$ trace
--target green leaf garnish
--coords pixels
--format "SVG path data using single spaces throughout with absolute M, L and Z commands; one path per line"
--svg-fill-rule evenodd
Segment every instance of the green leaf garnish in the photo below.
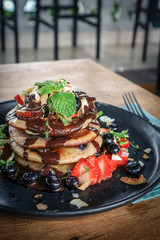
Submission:
M 7 124 L 4 124 L 0 125 L 0 139 L 6 139 L 7 137 L 5 133 L 3 132 L 5 127 L 7 126 Z
M 0 162 L 0 166 L 4 165 L 5 163 L 6 165 L 6 161 L 5 161 L 1 159 Z
M 68 125 L 68 122 L 64 117 L 57 113 L 57 114 L 61 120 L 64 124 L 64 125 Z
M 89 172 L 89 167 L 87 165 L 85 168 L 86 172 L 84 173 L 80 176 L 79 177 L 79 178 L 83 176 L 87 173 Z
M 45 123 L 46 126 L 48 126 L 48 118 Z
M 132 146 L 138 150 L 140 150 L 140 149 L 139 145 L 135 145 L 131 142 L 129 141 L 131 145 Z
M 103 111 L 99 111 L 97 114 L 97 118 L 102 116 L 103 115 Z
M 15 163 L 15 161 L 11 160 L 9 160 L 5 161 L 1 159 L 0 162 L 0 166 L 5 165 L 6 165 L 6 168 L 8 168 L 10 164 Z
M 47 94 L 49 94 L 53 92 L 59 92 L 66 84 L 66 80 L 64 79 L 60 79 L 63 81 L 57 82 L 49 80 L 47 80 L 44 82 L 39 82 L 34 84 L 36 87 L 37 85 L 39 89 L 38 92 L 40 95 Z
M 0 145 L 2 148 L 5 144 L 6 143 L 2 140 L 0 140 Z
M 113 130 L 109 130 L 109 132 L 113 134 L 113 135 L 116 139 L 117 141 L 121 139 L 119 138 L 128 138 L 129 137 L 128 130 L 129 129 L 125 130 L 121 131 L 123 132 L 114 132 Z
M 72 94 L 74 93 L 66 92 L 58 92 L 60 93 L 56 93 L 51 96 L 51 98 L 54 110 L 56 113 L 61 115 L 65 117 L 66 118 L 67 118 L 73 115 L 76 111 L 76 100 L 74 95 Z
M 45 131 L 45 134 L 46 138 L 49 138 L 49 132 L 47 131 Z

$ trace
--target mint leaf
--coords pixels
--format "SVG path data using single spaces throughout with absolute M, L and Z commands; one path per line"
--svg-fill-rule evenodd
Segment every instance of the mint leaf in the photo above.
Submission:
M 43 82 L 41 82 L 35 83 L 34 86 L 40 86 L 40 87 L 48 85 L 54 85 L 57 83 L 55 81 L 47 80 Z
M 56 87 L 49 85 L 48 85 L 41 87 L 38 91 L 39 94 L 41 95 L 45 94 L 49 94 L 53 92 L 54 92 L 55 88 Z
M 49 94 L 53 92 L 59 92 L 60 90 L 60 89 L 64 88 L 65 84 L 66 86 L 66 81 L 65 79 L 61 79 L 62 81 L 57 82 L 49 80 L 44 81 L 46 82 L 39 83 L 41 82 L 35 83 L 35 86 L 38 86 L 38 93 L 41 95 L 45 94 Z
M 76 111 L 76 100 L 74 95 L 72 94 L 74 93 L 66 92 L 59 92 L 61 93 L 56 93 L 51 96 L 51 98 L 53 106 L 55 112 L 58 113 L 66 118 L 67 118 L 73 115 Z
M 57 112 L 57 114 L 61 120 L 65 125 L 68 125 L 68 121 L 63 117 L 59 114 Z

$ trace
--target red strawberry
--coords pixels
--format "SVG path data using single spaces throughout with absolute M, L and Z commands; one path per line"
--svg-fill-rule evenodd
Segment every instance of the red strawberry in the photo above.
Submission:
M 108 159 L 107 157 L 107 160 L 110 166 L 112 171 L 114 171 L 117 167 L 117 163 L 111 159 L 111 155 Z
M 78 117 L 78 112 L 75 112 L 71 117 L 73 118 L 74 117 Z
M 117 145 L 118 143 L 119 147 L 126 148 L 128 149 L 130 145 L 130 143 L 128 139 L 124 138 L 120 138 L 120 140 L 118 140 Z
M 114 155 L 113 153 L 111 158 L 114 162 L 115 161 L 116 164 L 119 165 L 125 165 L 128 161 L 128 152 L 124 151 L 123 151 L 120 149 L 118 154 Z
M 101 128 L 100 131 L 100 135 L 104 133 L 109 132 L 109 129 L 103 128 Z
M 20 110 L 16 110 L 16 113 L 19 117 L 23 117 L 28 118 L 33 116 L 33 113 L 30 111 Z
M 106 155 L 102 155 L 97 158 L 98 159 L 98 163 L 100 168 L 102 172 L 102 180 L 106 180 L 112 177 L 112 171 L 110 166 L 107 160 L 107 156 Z
M 98 172 L 96 168 L 92 167 L 92 166 L 89 162 L 88 163 L 86 159 L 82 158 L 81 158 L 74 167 L 71 174 L 72 176 L 76 176 L 78 178 L 79 182 L 80 186 L 81 185 L 86 182 L 89 182 L 89 185 L 93 185 L 97 182 Z
M 23 105 L 24 103 L 24 102 L 21 97 L 20 94 L 17 95 L 13 98 L 19 103 L 17 104 Z
M 87 162 L 89 162 L 96 170 L 97 168 L 98 175 L 97 179 L 97 183 L 100 183 L 102 180 L 102 172 L 99 166 L 97 157 L 94 155 L 91 156 L 87 158 Z

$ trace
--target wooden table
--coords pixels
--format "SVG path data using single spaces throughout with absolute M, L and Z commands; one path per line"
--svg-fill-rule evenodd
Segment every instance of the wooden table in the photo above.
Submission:
M 57 240 L 68 239 L 108 239 L 106 240 L 115 239 L 123 239 L 130 240 L 134 239 L 149 240 L 154 239 L 152 240 L 160 239 L 160 229 L 159 225 L 160 213 L 160 197 L 158 197 L 153 199 L 138 203 L 132 206 L 128 205 L 109 211 L 92 215 L 63 219 L 34 219 L 25 217 L 21 217 L 7 212 L 0 212 L 0 239 L 13 239 L 19 240 L 22 239 L 52 239 Z M 32 85 L 37 81 L 52 80 L 56 80 L 60 78 L 64 78 L 72 83 L 77 88 L 85 90 L 88 94 L 96 97 L 98 101 L 104 102 L 118 106 L 124 105 L 121 95 L 121 92 L 133 90 L 143 108 L 156 117 L 160 119 L 160 98 L 147 91 L 92 61 L 87 59 L 80 60 L 73 60 L 19 64 L 1 65 L 0 68 L 0 101 L 4 101 L 12 99 L 20 91 Z

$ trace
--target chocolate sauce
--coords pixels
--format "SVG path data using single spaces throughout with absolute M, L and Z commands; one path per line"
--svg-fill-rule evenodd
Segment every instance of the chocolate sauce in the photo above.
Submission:
M 40 173 L 42 177 L 46 177 L 49 176 L 51 170 L 53 173 L 53 174 L 61 178 L 62 176 L 63 178 L 64 174 L 63 172 L 59 171 L 55 168 L 51 167 L 53 166 L 47 165 L 42 168 Z
M 100 147 L 98 143 L 96 141 L 92 141 L 92 143 L 96 149 L 96 151 L 98 151 Z
M 23 141 L 22 145 L 24 148 L 29 148 L 30 145 L 32 145 L 37 141 L 38 137 L 31 136 L 33 137 L 31 138 L 26 138 L 24 142 Z
M 0 158 L 5 161 L 6 161 L 10 158 L 8 157 L 12 157 L 11 156 L 13 152 L 13 151 L 9 143 L 5 143 L 2 154 Z
M 97 136 L 99 134 L 99 130 L 91 126 L 89 126 L 88 129 L 96 133 Z
M 24 151 L 23 156 L 24 159 L 27 160 L 28 160 L 28 153 Z
M 45 134 L 46 129 L 45 122 L 43 119 L 39 118 L 29 118 L 27 119 L 26 120 L 26 124 L 27 130 L 37 133 L 41 133 Z
M 42 159 L 42 162 L 45 164 L 55 165 L 59 164 L 59 158 L 60 160 L 59 152 L 57 151 L 53 152 L 48 150 L 46 150 L 43 152 L 38 151 L 38 152 Z
M 47 138 L 46 144 L 46 148 L 51 149 L 56 149 L 64 146 L 65 142 L 71 139 L 71 138 L 70 136 L 66 136 L 64 137 L 52 137 L 48 139 Z

